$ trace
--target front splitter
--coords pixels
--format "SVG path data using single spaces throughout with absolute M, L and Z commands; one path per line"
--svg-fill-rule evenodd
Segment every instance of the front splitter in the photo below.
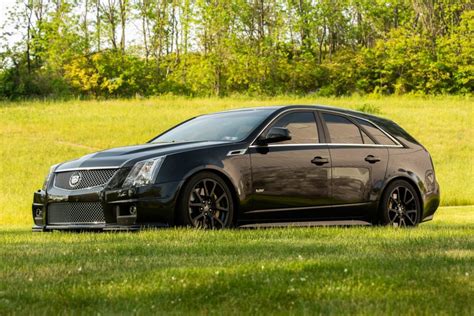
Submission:
M 62 231 L 100 231 L 137 231 L 146 229 L 163 228 L 169 227 L 169 225 L 164 223 L 152 223 L 154 224 L 138 225 L 84 225 L 53 225 L 39 226 L 37 225 L 32 227 L 32 231 L 35 232 Z

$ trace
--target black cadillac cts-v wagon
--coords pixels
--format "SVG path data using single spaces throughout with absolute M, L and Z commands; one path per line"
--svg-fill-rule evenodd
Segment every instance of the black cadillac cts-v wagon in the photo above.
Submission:
M 431 219 L 439 204 L 440 194 L 431 157 L 425 148 L 399 126 L 391 121 L 363 113 L 323 106 L 284 106 L 234 110 L 195 117 L 168 130 L 145 144 L 106 150 L 53 166 L 41 190 L 35 191 L 32 209 L 35 231 L 62 229 L 135 229 L 152 226 L 185 225 L 201 228 L 222 228 L 234 226 L 255 226 L 297 224 L 338 223 L 344 225 L 354 223 L 412 226 Z

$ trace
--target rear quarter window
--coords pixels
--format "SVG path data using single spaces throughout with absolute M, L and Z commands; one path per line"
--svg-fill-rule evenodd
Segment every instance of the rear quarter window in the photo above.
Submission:
M 397 143 L 395 142 L 383 132 L 381 130 L 371 123 L 367 121 L 360 119 L 356 119 L 357 123 L 367 131 L 379 144 L 386 145 L 397 145 Z
M 362 135 L 358 127 L 348 119 L 342 116 L 325 113 L 324 112 L 323 117 L 325 122 L 330 136 L 331 143 L 342 144 L 363 144 L 364 142 L 362 138 Z

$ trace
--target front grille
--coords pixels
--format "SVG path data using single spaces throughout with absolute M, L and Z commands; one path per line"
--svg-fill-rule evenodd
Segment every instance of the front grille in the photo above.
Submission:
M 59 224 L 105 224 L 105 217 L 103 208 L 101 203 L 97 202 L 69 202 L 67 203 L 53 203 L 48 206 L 47 214 L 48 224 L 56 225 Z
M 54 181 L 54 186 L 58 188 L 70 190 L 76 190 L 105 185 L 112 177 L 115 173 L 117 169 L 98 169 L 96 170 L 82 170 L 62 172 L 56 173 Z

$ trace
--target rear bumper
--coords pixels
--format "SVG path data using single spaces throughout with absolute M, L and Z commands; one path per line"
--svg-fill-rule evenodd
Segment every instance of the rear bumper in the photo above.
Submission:
M 122 230 L 132 231 L 152 227 L 162 227 L 174 224 L 174 212 L 177 193 L 180 186 L 180 182 L 172 182 L 168 183 L 157 184 L 144 187 L 129 189 L 118 189 L 96 188 L 88 190 L 81 190 L 71 191 L 55 188 L 51 188 L 46 191 L 42 190 L 35 191 L 32 207 L 32 215 L 34 223 L 33 231 L 68 230 L 78 231 L 87 230 L 113 230 L 117 231 Z M 87 212 L 91 206 L 96 208 L 96 214 L 101 213 L 98 217 L 78 215 L 71 216 L 70 213 L 77 212 Z M 80 208 L 85 205 L 90 205 L 85 209 Z M 64 210 L 64 214 L 59 214 Z
M 438 183 L 436 183 L 432 191 L 426 192 L 423 197 L 423 212 L 422 221 L 427 221 L 432 220 L 435 212 L 439 206 L 440 204 L 440 188 Z

